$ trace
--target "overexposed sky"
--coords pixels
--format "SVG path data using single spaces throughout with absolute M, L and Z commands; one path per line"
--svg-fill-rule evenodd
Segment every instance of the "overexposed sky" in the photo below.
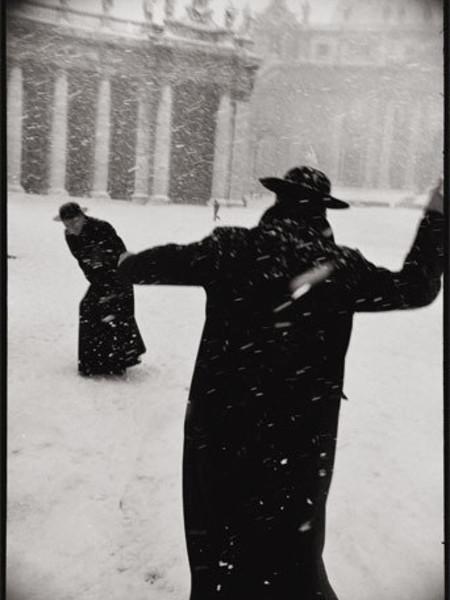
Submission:
M 210 0 L 210 5 L 214 12 L 215 20 L 218 25 L 222 25 L 225 8 L 231 4 L 238 10 L 237 21 L 238 23 L 243 9 L 247 6 L 251 9 L 252 13 L 263 12 L 272 0 Z M 135 20 L 143 20 L 142 0 L 114 0 L 113 15 L 126 19 Z M 323 23 L 329 21 L 338 0 L 309 0 L 311 9 L 310 16 L 310 22 Z M 70 6 L 75 9 L 96 13 L 101 12 L 102 0 L 69 0 Z M 300 15 L 304 0 L 277 0 L 277 2 L 285 1 L 287 6 L 295 13 Z M 189 5 L 189 0 L 175 0 L 175 14 L 179 17 L 185 15 L 185 6 Z M 155 20 L 159 20 L 163 14 L 164 0 L 155 0 Z M 43 0 L 47 4 L 58 4 L 58 0 Z
M 315 21 L 322 22 L 329 20 L 337 1 L 338 0 L 308 0 L 311 8 L 310 19 Z M 262 12 L 269 4 L 271 0 L 231 0 L 235 7 L 242 10 L 247 4 L 253 12 Z M 297 14 L 301 14 L 301 8 L 304 0 L 285 0 L 287 7 Z M 230 0 L 211 0 L 211 6 L 217 11 L 223 13 Z

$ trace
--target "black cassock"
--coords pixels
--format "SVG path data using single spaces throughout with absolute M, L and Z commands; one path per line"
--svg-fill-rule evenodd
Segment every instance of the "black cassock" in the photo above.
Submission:
M 80 304 L 79 320 L 78 367 L 79 373 L 85 375 L 122 374 L 126 368 L 139 363 L 139 358 L 146 350 L 134 317 L 134 297 L 133 288 L 119 279 L 117 272 L 117 262 L 120 254 L 126 250 L 124 243 L 110 224 L 104 221 L 86 216 L 86 221 L 79 236 L 66 233 L 65 238 L 71 252 L 78 262 L 90 285 Z
M 395 273 L 369 263 L 358 251 L 339 246 L 321 236 L 305 222 L 279 217 L 269 210 L 255 229 L 223 227 L 197 244 L 158 246 L 124 259 L 118 271 L 127 281 L 142 284 L 203 285 L 207 296 L 206 319 L 191 385 L 185 423 L 183 481 L 186 539 L 192 578 L 191 600 L 337 600 L 329 583 L 322 558 L 325 538 L 325 507 L 333 471 L 340 403 L 343 393 L 344 362 L 355 312 L 416 308 L 431 303 L 439 292 L 442 269 L 442 216 L 430 211 L 424 216 L 402 270 Z M 289 284 L 293 277 L 325 263 L 333 268 L 327 279 L 293 302 Z M 349 493 L 348 501 L 359 501 Z

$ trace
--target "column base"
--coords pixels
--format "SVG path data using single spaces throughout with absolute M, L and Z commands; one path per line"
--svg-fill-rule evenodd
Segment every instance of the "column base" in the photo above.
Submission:
M 69 192 L 67 190 L 60 188 L 50 188 L 47 193 L 49 194 L 47 195 L 58 196 L 65 198 L 70 196 Z
M 7 189 L 8 192 L 21 193 L 25 193 L 25 191 L 21 184 L 15 183 L 11 184 L 8 184 Z
M 109 194 L 105 191 L 91 191 L 90 194 L 90 198 L 97 199 L 111 200 Z
M 168 204 L 170 203 L 170 199 L 167 195 L 159 194 L 155 194 L 150 196 L 150 199 L 151 203 L 158 204 Z
M 134 193 L 136 194 L 132 194 L 131 199 L 133 203 L 140 204 L 147 204 L 147 201 L 148 203 L 150 197 L 149 194 L 143 193 Z

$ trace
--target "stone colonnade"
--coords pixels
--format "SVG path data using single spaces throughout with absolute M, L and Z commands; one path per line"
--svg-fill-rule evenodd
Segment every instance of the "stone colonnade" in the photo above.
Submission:
M 402 102 L 394 98 L 387 101 L 374 98 L 368 106 L 362 106 L 355 125 L 363 134 L 359 144 L 354 144 L 358 152 L 357 161 L 354 156 L 351 165 L 345 165 L 343 159 L 352 140 L 348 136 L 349 130 L 341 116 L 336 119 L 333 135 L 335 146 L 334 164 L 331 173 L 336 184 L 347 185 L 349 178 L 349 167 L 354 169 L 353 177 L 357 179 L 355 184 L 364 188 L 401 189 L 413 191 L 421 188 L 424 181 L 432 181 L 438 176 L 442 167 L 442 150 L 443 146 L 442 129 L 439 120 L 439 107 L 420 98 L 414 98 L 408 103 Z M 436 114 L 436 119 L 432 117 L 433 110 Z M 349 113 L 353 109 L 349 105 Z
M 135 135 L 133 147 L 125 150 L 133 156 L 127 158 L 131 162 L 132 192 L 128 198 L 138 202 L 170 202 L 171 175 L 171 160 L 175 149 L 172 134 L 175 86 L 172 80 L 150 89 L 141 81 L 135 88 Z M 236 99 L 226 85 L 222 85 L 217 113 L 211 116 L 215 124 L 214 156 L 211 168 L 211 190 L 208 198 L 204 198 L 205 203 L 213 198 L 221 201 L 242 200 L 247 172 L 248 109 L 246 100 Z M 69 136 L 71 67 L 55 69 L 52 73 L 51 93 L 49 100 L 49 126 L 47 143 L 43 145 L 38 160 L 45 162 L 47 177 L 46 192 L 62 197 L 69 196 L 67 185 L 67 173 L 70 166 Z M 92 134 L 92 158 L 89 175 L 90 187 L 86 195 L 95 198 L 110 198 L 111 156 L 114 149 L 113 128 L 112 76 L 107 73 L 93 74 L 97 82 L 93 113 Z M 12 191 L 26 191 L 23 154 L 27 141 L 23 126 L 25 110 L 24 102 L 25 90 L 25 80 L 23 67 L 17 60 L 9 67 L 7 87 L 8 189 Z M 186 197 L 185 202 L 190 203 L 190 190 L 186 189 Z
M 262 71 L 256 83 L 252 99 L 253 120 L 252 137 L 253 191 L 259 192 L 258 177 L 284 173 L 291 164 L 310 164 L 325 171 L 335 186 L 353 188 L 403 190 L 414 194 L 422 192 L 433 183 L 443 170 L 442 97 L 438 78 L 439 70 L 433 67 L 423 71 L 366 65 L 357 69 L 349 64 L 336 69 L 335 73 L 319 64 L 300 63 L 291 65 L 284 70 L 275 65 Z M 296 93 L 287 93 L 295 87 Z
M 329 132 L 329 146 L 320 145 L 314 137 L 310 140 L 312 145 L 316 144 L 319 149 L 320 162 L 335 185 L 360 187 L 370 189 L 401 189 L 413 191 L 421 187 L 421 181 L 431 180 L 438 175 L 441 167 L 440 152 L 442 145 L 441 129 L 438 118 L 435 124 L 430 116 L 430 104 L 419 97 L 407 104 L 394 99 L 386 101 L 381 98 L 373 98 L 371 102 L 364 106 L 361 102 L 336 102 L 336 110 L 331 120 Z

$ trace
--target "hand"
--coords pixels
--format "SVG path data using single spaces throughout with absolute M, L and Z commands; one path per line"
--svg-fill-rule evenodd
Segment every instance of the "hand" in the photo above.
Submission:
M 126 251 L 122 253 L 121 253 L 118 260 L 118 267 L 122 263 L 124 259 L 130 256 L 133 256 L 133 253 Z
M 436 187 L 431 190 L 429 196 L 429 201 L 426 207 L 427 210 L 439 212 L 439 213 L 443 214 L 444 210 L 443 209 L 443 178 L 440 179 Z

